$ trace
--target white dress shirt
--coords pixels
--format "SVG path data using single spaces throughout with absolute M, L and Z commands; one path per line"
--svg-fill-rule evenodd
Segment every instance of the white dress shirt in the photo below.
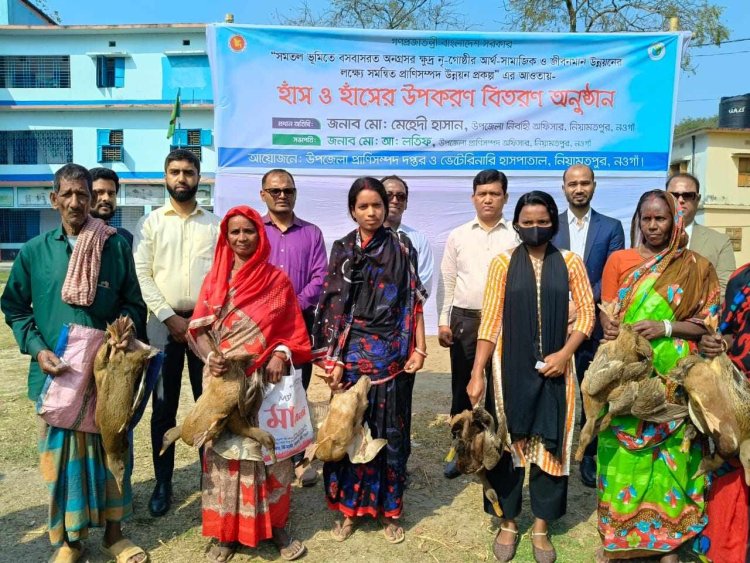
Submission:
M 403 233 L 409 238 L 417 253 L 418 259 L 418 275 L 423 286 L 429 295 L 431 295 L 432 279 L 434 267 L 434 259 L 429 239 L 421 232 L 402 223 L 396 231 Z
M 503 218 L 489 230 L 484 229 L 476 217 L 471 221 L 458 227 L 449 234 L 441 264 L 437 292 L 437 305 L 439 317 L 439 325 L 450 325 L 450 310 L 454 306 L 467 309 L 481 310 L 490 261 L 497 255 L 518 245 L 519 241 L 512 225 Z
M 684 227 L 684 229 L 688 237 L 688 241 L 689 243 L 692 239 L 692 234 L 693 230 L 694 222 L 691 222 L 690 224 Z M 689 245 L 688 243 L 688 247 L 689 249 Z
M 579 225 L 578 219 L 570 209 L 568 209 L 567 214 L 569 223 L 570 243 L 570 250 L 583 259 L 584 257 L 587 236 L 591 219 L 591 209 L 590 207 L 586 214 L 582 219 Z
M 134 263 L 143 298 L 150 311 L 162 322 L 173 315 L 175 310 L 192 310 L 196 303 L 203 281 L 211 266 L 215 247 L 218 238 L 220 218 L 197 205 L 190 215 L 181 217 L 170 202 L 141 218 L 134 234 Z

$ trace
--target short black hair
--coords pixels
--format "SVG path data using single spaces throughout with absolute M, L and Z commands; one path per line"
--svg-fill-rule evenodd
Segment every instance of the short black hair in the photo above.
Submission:
M 288 176 L 291 181 L 293 187 L 297 188 L 295 182 L 293 175 L 285 169 L 276 168 L 270 170 L 264 174 L 261 180 L 261 185 L 262 189 L 265 186 L 267 178 L 272 175 L 281 174 Z
M 89 170 L 92 177 L 92 183 L 100 179 L 104 180 L 108 180 L 113 182 L 115 186 L 116 193 L 119 193 L 120 185 L 119 177 L 117 173 L 110 169 L 102 167 L 96 167 Z
M 194 166 L 200 175 L 200 161 L 196 155 L 191 151 L 186 149 L 179 148 L 171 151 L 165 159 L 164 166 L 165 173 L 170 163 L 176 161 L 188 161 Z
M 696 187 L 696 192 L 700 194 L 700 183 L 697 177 L 687 172 L 680 172 L 674 174 L 667 179 L 665 185 L 665 189 L 669 190 L 668 189 L 671 182 L 675 179 L 681 178 L 688 179 L 693 181 Z
M 519 199 L 515 208 L 513 222 L 514 226 L 518 224 L 523 207 L 530 205 L 541 205 L 547 208 L 551 220 L 553 231 L 553 236 L 557 234 L 559 230 L 559 221 L 558 208 L 554 199 L 551 195 L 543 191 L 536 190 L 523 194 Z
M 593 169 L 588 165 L 581 163 L 577 163 L 570 166 L 564 171 L 563 176 L 563 183 L 565 182 L 565 178 L 568 171 L 573 168 L 585 168 L 590 172 L 592 181 L 595 181 L 595 174 Z
M 364 190 L 368 189 L 376 192 L 382 199 L 384 206 L 384 221 L 388 216 L 388 197 L 383 183 L 374 177 L 360 177 L 355 180 L 350 189 L 348 195 L 348 203 L 350 215 L 353 215 L 353 211 L 356 205 L 357 196 Z
M 86 183 L 89 193 L 92 194 L 92 186 L 93 182 L 91 172 L 83 166 L 73 163 L 68 163 L 55 172 L 53 183 L 53 190 L 55 193 L 59 192 L 62 179 L 69 181 L 83 180 Z
M 508 183 L 506 175 L 502 172 L 494 169 L 487 169 L 478 173 L 473 180 L 473 193 L 475 193 L 478 186 L 483 185 L 500 182 L 502 188 L 504 193 L 507 194 L 507 187 Z
M 404 187 L 407 198 L 408 199 L 409 188 L 408 185 L 404 179 L 397 175 L 390 175 L 380 179 L 381 183 L 385 184 L 385 182 L 391 180 L 401 182 Z

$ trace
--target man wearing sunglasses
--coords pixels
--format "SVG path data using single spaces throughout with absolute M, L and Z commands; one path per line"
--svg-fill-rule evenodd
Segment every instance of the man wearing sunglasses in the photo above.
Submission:
M 421 282 L 427 293 L 431 295 L 431 289 L 434 261 L 430 243 L 426 235 L 419 231 L 402 223 L 402 217 L 407 208 L 409 195 L 408 186 L 404 180 L 398 176 L 393 175 L 385 177 L 381 181 L 385 187 L 388 198 L 389 208 L 385 226 L 391 228 L 394 232 L 401 233 L 407 236 L 417 252 L 418 262 L 418 274 Z
M 727 235 L 696 223 L 694 221 L 700 199 L 700 183 L 696 177 L 688 173 L 677 173 L 668 178 L 665 189 L 676 198 L 680 209 L 683 213 L 685 230 L 689 238 L 689 249 L 694 251 L 708 259 L 716 270 L 721 285 L 722 297 L 729 279 L 735 268 L 735 258 L 732 245 Z
M 267 172 L 262 178 L 260 195 L 267 208 L 268 212 L 263 219 L 271 247 L 269 262 L 283 270 L 291 280 L 309 333 L 311 329 L 315 310 L 327 271 L 327 259 L 323 235 L 318 227 L 297 217 L 294 212 L 297 192 L 293 176 L 287 171 L 282 169 L 274 169 Z M 302 467 L 302 453 L 293 457 L 296 475 L 303 486 L 314 486 L 319 476 L 312 466 Z M 312 364 L 301 365 L 303 385 L 306 390 L 309 385 L 312 372 Z

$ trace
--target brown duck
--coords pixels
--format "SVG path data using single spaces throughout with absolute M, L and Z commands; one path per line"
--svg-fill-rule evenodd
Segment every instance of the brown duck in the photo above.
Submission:
M 94 363 L 94 375 L 97 393 L 95 421 L 101 435 L 109 469 L 115 478 L 118 489 L 122 490 L 126 459 L 128 451 L 127 427 L 144 396 L 146 382 L 145 371 L 149 359 L 157 354 L 158 350 L 136 340 L 133 321 L 129 318 L 122 316 L 107 326 L 105 340 L 98 350 Z

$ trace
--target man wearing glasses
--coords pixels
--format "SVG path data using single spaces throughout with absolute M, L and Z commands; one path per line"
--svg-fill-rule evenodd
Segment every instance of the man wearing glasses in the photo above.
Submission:
M 283 270 L 291 280 L 309 333 L 311 329 L 315 310 L 327 271 L 327 259 L 323 235 L 318 227 L 297 217 L 294 212 L 297 192 L 293 176 L 284 169 L 274 169 L 267 172 L 262 178 L 260 195 L 267 207 L 268 212 L 263 219 L 271 247 L 269 262 Z M 317 473 L 312 466 L 302 467 L 303 453 L 293 457 L 296 475 L 303 486 L 312 486 L 318 481 Z M 309 385 L 312 372 L 312 364 L 301 365 L 303 385 L 306 390 Z
M 404 180 L 398 176 L 392 175 L 386 177 L 381 180 L 386 189 L 389 203 L 389 209 L 388 216 L 385 222 L 385 226 L 390 227 L 394 232 L 401 233 L 407 236 L 417 252 L 418 262 L 418 275 L 427 293 L 431 295 L 431 289 L 434 261 L 430 243 L 427 237 L 421 232 L 402 223 L 402 217 L 407 208 L 408 202 L 408 186 Z
M 698 179 L 690 173 L 676 173 L 666 181 L 666 188 L 677 200 L 679 207 L 683 213 L 685 230 L 689 238 L 689 249 L 694 251 L 703 256 L 715 267 L 721 285 L 722 297 L 726 288 L 727 283 L 736 266 L 733 248 L 728 236 L 694 222 L 700 198 L 699 190 L 700 186 Z

